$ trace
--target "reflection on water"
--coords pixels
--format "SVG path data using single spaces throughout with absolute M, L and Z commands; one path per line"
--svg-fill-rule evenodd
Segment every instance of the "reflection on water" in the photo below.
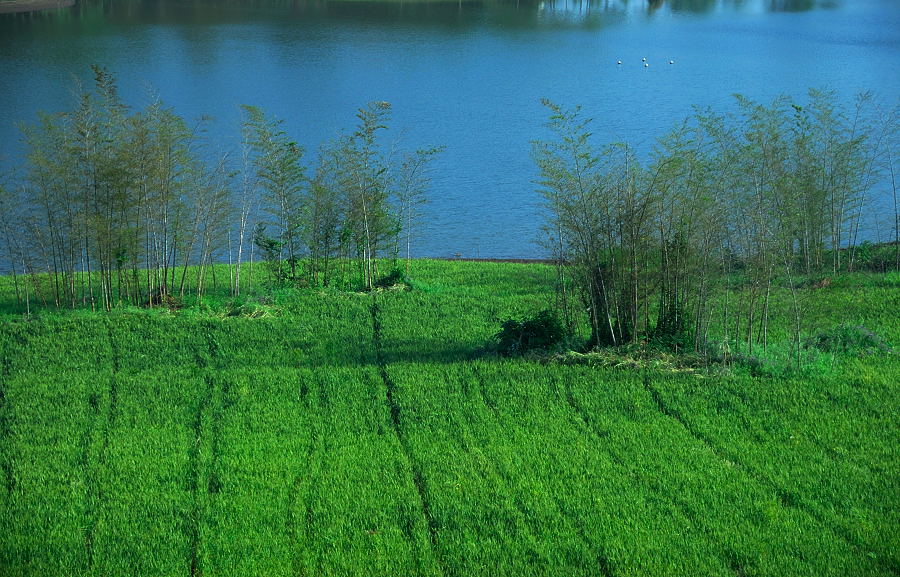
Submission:
M 99 18 L 118 23 L 155 21 L 164 22 L 224 23 L 266 18 L 276 16 L 296 20 L 314 20 L 384 22 L 402 21 L 435 24 L 458 25 L 474 22 L 492 22 L 499 26 L 544 26 L 566 22 L 594 26 L 622 19 L 654 18 L 660 15 L 701 14 L 719 12 L 799 12 L 838 6 L 844 0 L 385 0 L 381 1 L 351 0 L 333 1 L 321 0 L 83 0 L 70 8 L 13 15 L 0 15 L 0 22 L 18 20 L 80 20 L 87 24 Z

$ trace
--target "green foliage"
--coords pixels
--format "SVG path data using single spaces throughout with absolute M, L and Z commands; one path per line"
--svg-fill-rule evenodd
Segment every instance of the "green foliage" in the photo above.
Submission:
M 872 331 L 863 326 L 842 323 L 830 330 L 818 333 L 806 341 L 806 347 L 813 347 L 822 351 L 836 353 L 863 353 L 867 354 L 886 353 L 891 351 L 891 347 Z
M 255 106 L 243 106 L 241 154 L 203 150 L 196 130 L 156 98 L 141 110 L 133 110 L 120 98 L 115 76 L 95 65 L 93 85 L 86 91 L 78 87 L 74 109 L 57 115 L 41 114 L 36 124 L 22 126 L 27 150 L 21 169 L 0 181 L 0 269 L 14 272 L 16 305 L 26 310 L 36 307 L 111 309 L 116 306 L 158 304 L 171 295 L 188 300 L 188 274 L 195 276 L 196 299 L 202 299 L 216 283 L 214 263 L 229 262 L 228 281 L 231 297 L 253 288 L 252 268 L 255 248 L 262 252 L 272 289 L 290 286 L 334 286 L 371 289 L 379 278 L 378 261 L 390 255 L 396 261 L 404 232 L 407 256 L 420 219 L 419 208 L 426 200 L 430 160 L 440 149 L 428 148 L 394 157 L 381 140 L 392 110 L 387 102 L 373 102 L 358 111 L 359 125 L 352 134 L 324 145 L 313 171 L 306 164 L 303 151 L 283 128 L 283 122 Z
M 551 352 L 557 347 L 564 343 L 569 334 L 554 312 L 546 309 L 521 320 L 509 319 L 503 322 L 500 329 L 493 337 L 496 342 L 496 349 L 499 354 L 505 356 L 518 356 L 533 352 Z
M 299 256 L 302 195 L 306 187 L 305 168 L 302 162 L 303 150 L 296 145 L 280 127 L 282 121 L 278 119 L 269 119 L 260 108 L 244 105 L 245 118 L 242 128 L 245 136 L 245 143 L 251 156 L 251 165 L 265 199 L 264 205 L 270 216 L 270 222 L 278 231 L 278 239 L 260 239 L 259 229 L 253 240 L 264 252 L 270 265 L 286 258 L 289 273 L 281 271 L 274 275 L 278 283 L 283 283 L 286 275 L 296 279 L 296 266 Z
M 228 576 L 269 575 L 631 575 L 894 576 L 900 563 L 900 500 L 896 488 L 900 363 L 895 355 L 820 354 L 832 364 L 831 373 L 794 374 L 786 378 L 686 370 L 680 356 L 650 345 L 564 356 L 555 362 L 473 355 L 505 317 L 529 320 L 549 300 L 555 267 L 524 264 L 416 261 L 414 286 L 436 289 L 355 293 L 333 289 L 287 288 L 229 298 L 227 288 L 177 311 L 119 307 L 108 313 L 42 310 L 25 318 L 17 311 L 0 315 L 0 572 L 5 575 L 184 575 Z M 885 281 L 862 286 L 840 277 L 820 297 L 816 327 L 843 322 L 895 338 L 898 286 Z M 789 318 L 773 315 L 769 357 L 787 352 Z M 11 278 L 1 278 L 0 295 L 12 298 Z
M 591 331 L 590 346 L 618 346 L 650 340 L 676 351 L 701 352 L 709 330 L 728 333 L 713 312 L 735 270 L 741 272 L 742 337 L 749 353 L 758 345 L 767 348 L 773 283 L 782 282 L 793 292 L 788 306 L 794 319 L 794 341 L 798 343 L 807 308 L 795 292 L 797 275 L 859 270 L 888 270 L 898 262 L 900 251 L 856 241 L 870 189 L 880 182 L 887 186 L 887 164 L 879 159 L 890 154 L 897 123 L 873 110 L 867 93 L 846 106 L 831 92 L 811 90 L 804 105 L 782 96 L 767 105 L 737 95 L 737 113 L 727 115 L 700 110 L 660 137 L 648 163 L 640 160 L 628 143 L 592 144 L 591 122 L 580 108 L 568 109 L 545 100 L 552 138 L 533 143 L 533 155 L 541 177 L 537 184 L 546 204 L 546 246 L 559 264 L 555 281 L 557 309 L 567 324 L 588 321 Z
M 262 223 L 258 223 L 253 239 L 253 243 L 262 253 L 269 276 L 270 283 L 275 287 L 283 287 L 290 276 L 290 271 L 286 262 L 281 258 L 284 241 L 273 238 L 266 235 L 265 227 Z
M 694 353 L 694 335 L 691 329 L 693 325 L 690 321 L 688 312 L 685 310 L 684 303 L 671 296 L 661 298 L 657 323 L 648 339 L 655 347 L 659 347 L 675 353 L 683 352 Z
M 404 270 L 394 267 L 388 273 L 378 278 L 374 284 L 374 288 L 387 289 L 401 287 L 407 289 L 407 290 L 411 288 L 405 277 Z
M 857 245 L 837 252 L 841 253 L 842 270 L 882 273 L 900 270 L 900 247 L 897 242 L 879 243 L 872 243 L 868 239 Z M 839 257 L 830 253 L 834 259 Z

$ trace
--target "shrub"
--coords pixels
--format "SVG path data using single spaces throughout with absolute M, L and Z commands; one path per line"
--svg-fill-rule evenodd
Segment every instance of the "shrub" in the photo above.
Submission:
M 806 348 L 815 348 L 825 352 L 858 352 L 867 353 L 890 352 L 890 348 L 883 340 L 870 330 L 862 326 L 847 324 L 841 324 L 828 331 L 821 332 L 806 340 Z
M 406 281 L 404 273 L 400 268 L 394 268 L 387 274 L 382 276 L 374 282 L 374 288 L 388 289 L 400 286 L 408 290 L 410 287 L 409 283 Z
M 534 316 L 520 320 L 510 319 L 503 322 L 500 331 L 495 334 L 493 338 L 497 341 L 497 352 L 504 356 L 515 356 L 524 354 L 531 351 L 550 351 L 556 348 L 564 342 L 568 336 L 567 332 L 562 324 L 552 311 L 542 310 Z
M 184 304 L 181 300 L 163 289 L 157 288 L 147 298 L 144 303 L 144 307 L 165 307 L 173 311 L 183 308 Z
M 281 254 L 284 242 L 275 238 L 269 237 L 265 234 L 265 224 L 258 223 L 253 239 L 253 243 L 259 248 L 262 253 L 271 284 L 277 288 L 284 285 L 289 276 L 289 270 L 286 262 L 281 259 Z

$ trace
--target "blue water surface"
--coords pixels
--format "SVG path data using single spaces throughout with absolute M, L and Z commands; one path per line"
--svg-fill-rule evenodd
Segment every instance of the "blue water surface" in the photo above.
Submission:
M 646 155 L 656 139 L 699 106 L 733 111 L 735 92 L 767 103 L 782 93 L 802 100 L 810 87 L 833 89 L 849 103 L 857 92 L 873 91 L 882 107 L 895 106 L 900 95 L 900 2 L 893 0 L 649 0 L 441 2 L 363 2 L 115 0 L 85 1 L 71 8 L 37 14 L 0 16 L 0 163 L 8 168 L 18 165 L 23 151 L 16 122 L 34 122 L 38 110 L 57 111 L 72 108 L 74 82 L 91 83 L 90 64 L 104 65 L 118 77 L 123 98 L 134 107 L 144 106 L 156 93 L 185 118 L 213 117 L 206 135 L 215 151 L 236 151 L 239 143 L 240 104 L 254 104 L 285 120 L 285 129 L 314 156 L 320 143 L 354 127 L 356 110 L 371 100 L 388 101 L 394 106 L 391 127 L 385 138 L 409 149 L 437 144 L 446 148 L 435 162 L 425 229 L 412 251 L 419 256 L 522 258 L 543 256 L 538 241 L 542 217 L 530 141 L 545 136 L 543 97 L 568 106 L 580 105 L 592 119 L 596 143 L 627 141 Z M 879 189 L 888 222 L 888 190 Z M 889 223 L 877 233 L 886 237 Z

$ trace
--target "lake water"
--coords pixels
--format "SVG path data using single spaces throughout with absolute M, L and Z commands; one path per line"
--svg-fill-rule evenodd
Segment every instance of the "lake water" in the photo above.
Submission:
M 545 97 L 565 105 L 581 105 L 593 119 L 597 142 L 627 141 L 644 150 L 696 106 L 712 106 L 721 112 L 732 110 L 733 92 L 766 102 L 783 93 L 802 99 L 809 87 L 831 88 L 847 98 L 870 89 L 886 105 L 896 104 L 900 91 L 900 0 L 648 0 L 440 2 L 364 2 L 111 0 L 101 3 L 88 0 L 72 8 L 32 15 L 0 15 L 0 164 L 14 166 L 22 151 L 15 122 L 35 120 L 37 110 L 56 111 L 71 108 L 73 79 L 91 82 L 90 64 L 104 65 L 118 77 L 122 95 L 131 106 L 146 105 L 150 86 L 183 117 L 214 116 L 209 136 L 224 148 L 238 146 L 241 103 L 254 104 L 283 119 L 288 132 L 312 153 L 325 140 L 354 127 L 356 109 L 375 99 L 393 103 L 390 137 L 410 148 L 440 144 L 447 147 L 435 163 L 427 228 L 414 251 L 420 256 L 540 257 L 537 241 L 541 218 L 529 141 L 542 135 L 546 113 L 539 101 Z

